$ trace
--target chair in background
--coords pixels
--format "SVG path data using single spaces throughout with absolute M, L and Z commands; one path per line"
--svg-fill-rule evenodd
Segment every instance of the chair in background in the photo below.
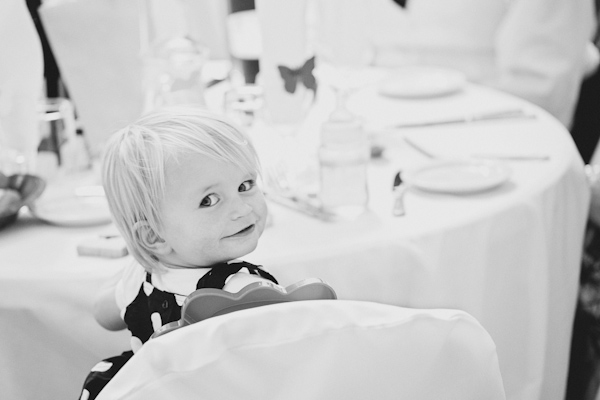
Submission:
M 147 50 L 149 36 L 159 41 L 185 34 L 209 47 L 211 57 L 218 59 L 227 57 L 225 30 L 226 3 L 220 0 L 201 1 L 183 0 L 177 2 L 166 0 L 115 1 L 110 0 L 56 0 L 43 2 L 37 11 L 61 74 L 78 114 L 78 120 L 85 131 L 85 138 L 93 156 L 98 157 L 108 136 L 117 129 L 138 118 L 144 111 L 144 81 L 143 56 Z M 142 20 L 144 7 L 151 7 L 157 15 L 151 30 Z
M 211 318 L 169 333 L 146 343 L 102 391 L 97 399 L 186 399 L 190 398 L 223 399 L 446 399 L 481 400 L 505 399 L 495 345 L 485 330 L 471 315 L 457 310 L 416 310 L 375 303 L 343 300 L 315 300 L 277 304 L 249 309 Z
M 35 173 L 36 167 L 35 163 L 39 139 L 39 133 L 37 119 L 37 101 L 42 96 L 43 78 L 43 53 L 40 40 L 26 6 L 25 2 L 18 0 L 0 1 L 0 169 L 7 175 L 18 173 Z

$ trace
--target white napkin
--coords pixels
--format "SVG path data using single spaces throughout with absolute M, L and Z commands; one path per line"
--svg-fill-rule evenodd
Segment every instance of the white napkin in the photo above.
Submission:
M 293 124 L 299 122 L 303 119 L 315 93 L 297 80 L 292 91 L 286 90 L 285 83 L 280 67 L 295 70 L 304 66 L 312 57 L 307 38 L 307 0 L 256 0 L 255 5 L 259 23 L 262 48 L 259 60 L 260 70 L 259 82 L 264 88 L 266 119 L 273 123 Z

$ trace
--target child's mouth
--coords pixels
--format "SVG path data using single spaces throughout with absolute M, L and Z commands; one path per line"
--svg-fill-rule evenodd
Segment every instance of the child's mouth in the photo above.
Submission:
M 255 224 L 252 224 L 247 227 L 232 235 L 228 236 L 229 238 L 234 237 L 240 237 L 245 236 L 253 232 L 255 227 Z

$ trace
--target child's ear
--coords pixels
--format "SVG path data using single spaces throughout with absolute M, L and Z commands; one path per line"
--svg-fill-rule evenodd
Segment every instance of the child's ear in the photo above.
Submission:
M 154 254 L 165 255 L 169 254 L 172 250 L 168 243 L 161 238 L 160 235 L 155 232 L 146 221 L 139 221 L 134 224 L 134 231 L 137 239 L 141 246 Z

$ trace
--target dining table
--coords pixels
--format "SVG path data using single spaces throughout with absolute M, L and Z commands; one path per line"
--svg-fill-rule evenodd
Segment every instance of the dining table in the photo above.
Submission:
M 346 104 L 368 134 L 372 156 L 367 167 L 369 201 L 367 210 L 356 218 L 330 220 L 269 199 L 269 222 L 256 249 L 243 259 L 263 266 L 285 286 L 313 276 L 322 279 L 335 289 L 338 298 L 382 303 L 411 308 L 444 308 L 464 310 L 476 318 L 495 342 L 507 399 L 548 400 L 564 398 L 573 323 L 578 290 L 584 231 L 588 215 L 590 193 L 581 159 L 567 129 L 551 115 L 529 102 L 487 87 L 467 82 L 449 92 L 405 95 L 384 92 L 381 79 L 354 89 Z M 4 399 L 77 398 L 86 374 L 99 361 L 129 349 L 129 337 L 127 331 L 109 332 L 98 325 L 93 316 L 96 291 L 134 260 L 129 255 L 111 258 L 77 254 L 78 245 L 95 238 L 119 235 L 108 220 L 90 224 L 67 224 L 45 219 L 24 207 L 18 221 L 0 231 L 0 369 L 0 390 Z M 322 87 L 304 121 L 280 136 L 278 127 L 258 118 L 247 128 L 263 160 L 264 177 L 276 168 L 286 170 L 288 183 L 298 197 L 318 202 L 319 168 L 317 153 L 320 126 L 333 109 L 335 100 L 330 88 Z M 48 181 L 45 199 L 100 184 L 97 168 Z M 399 171 L 405 180 L 404 215 L 393 215 L 394 177 Z M 447 174 L 454 164 L 481 180 L 459 187 L 443 186 L 454 178 Z M 423 179 L 432 170 L 433 186 Z

